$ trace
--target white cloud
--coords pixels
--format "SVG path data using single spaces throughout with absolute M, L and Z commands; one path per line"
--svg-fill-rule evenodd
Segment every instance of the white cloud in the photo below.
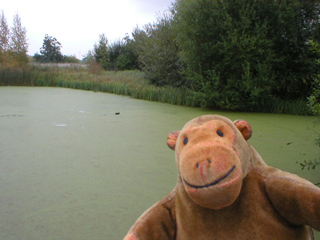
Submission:
M 0 9 L 3 10 L 9 25 L 11 26 L 13 16 L 17 11 L 20 16 L 23 24 L 27 30 L 27 36 L 29 40 L 29 54 L 32 55 L 41 48 L 45 34 L 55 37 L 62 43 L 62 53 L 66 55 L 75 55 L 80 57 L 88 52 L 99 39 L 99 34 L 104 33 L 110 41 L 114 41 L 125 36 L 125 33 L 130 33 L 136 25 L 142 26 L 145 24 L 155 21 L 156 17 L 156 13 L 165 11 L 173 0 L 106 0 L 102 1 L 98 0 L 85 1 L 65 0 L 46 1 L 34 0 L 10 0 L 1 4 Z

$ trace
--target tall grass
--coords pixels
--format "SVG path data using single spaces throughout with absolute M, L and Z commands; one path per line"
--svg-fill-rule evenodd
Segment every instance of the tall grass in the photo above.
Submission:
M 303 99 L 290 100 L 286 100 L 278 98 L 273 98 L 275 99 L 266 99 L 264 103 L 256 106 L 255 112 L 276 113 L 286 114 L 301 115 L 310 115 L 310 113 L 307 106 L 307 99 L 303 100 Z
M 97 91 L 129 96 L 133 98 L 172 104 L 191 107 L 206 107 L 205 95 L 203 93 L 195 92 L 185 88 L 163 87 L 159 87 L 149 84 L 145 78 L 143 72 L 139 71 L 128 71 L 110 72 L 102 71 L 97 74 L 90 73 L 88 69 L 82 66 L 74 65 L 67 66 L 47 65 L 41 66 L 32 65 L 22 68 L 17 67 L 13 68 L 0 68 L 0 86 L 42 86 L 59 87 Z M 258 106 L 256 110 L 260 112 L 279 113 L 301 115 L 309 115 L 305 100 L 298 100 L 292 101 L 277 99 L 264 104 L 263 106 Z
M 184 88 L 162 87 L 151 85 L 146 81 L 142 72 L 138 71 L 103 72 L 100 74 L 91 74 L 84 68 L 80 69 L 55 67 L 49 66 L 29 66 L 24 68 L 20 68 L 0 69 L 0 86 L 42 86 L 61 87 L 105 92 L 129 96 L 133 98 L 166 103 L 191 107 L 199 107 L 203 106 L 204 95 Z
M 277 99 L 272 106 L 273 107 L 272 112 L 275 113 L 291 114 L 296 115 L 309 115 L 310 113 L 307 107 L 307 102 L 302 99 L 294 100 L 287 100 Z

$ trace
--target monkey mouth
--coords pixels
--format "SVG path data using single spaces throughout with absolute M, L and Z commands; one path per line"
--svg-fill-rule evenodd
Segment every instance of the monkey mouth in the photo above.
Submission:
M 231 173 L 235 170 L 236 166 L 233 166 L 225 175 L 216 180 L 211 183 L 203 185 L 194 185 L 189 183 L 184 179 L 183 179 L 186 184 L 191 187 L 197 189 L 207 188 L 213 186 L 217 184 L 228 177 Z

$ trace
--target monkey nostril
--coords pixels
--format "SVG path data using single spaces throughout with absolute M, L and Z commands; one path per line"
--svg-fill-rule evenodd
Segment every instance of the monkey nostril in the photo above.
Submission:
M 220 137 L 224 137 L 224 133 L 222 131 L 218 130 L 217 129 L 217 133 Z
M 206 159 L 206 161 L 203 161 L 199 163 L 198 161 L 195 166 L 197 167 L 195 168 L 199 168 L 201 164 L 202 165 L 207 166 L 210 164 L 211 164 L 211 160 L 210 159 Z

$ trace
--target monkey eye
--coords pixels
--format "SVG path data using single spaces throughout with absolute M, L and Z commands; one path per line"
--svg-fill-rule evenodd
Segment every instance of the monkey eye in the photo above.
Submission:
M 186 138 L 188 137 L 184 138 L 183 143 L 186 145 L 188 142 L 188 138 Z
M 217 129 L 217 133 L 220 137 L 224 137 L 224 133 L 222 131 L 218 130 Z

